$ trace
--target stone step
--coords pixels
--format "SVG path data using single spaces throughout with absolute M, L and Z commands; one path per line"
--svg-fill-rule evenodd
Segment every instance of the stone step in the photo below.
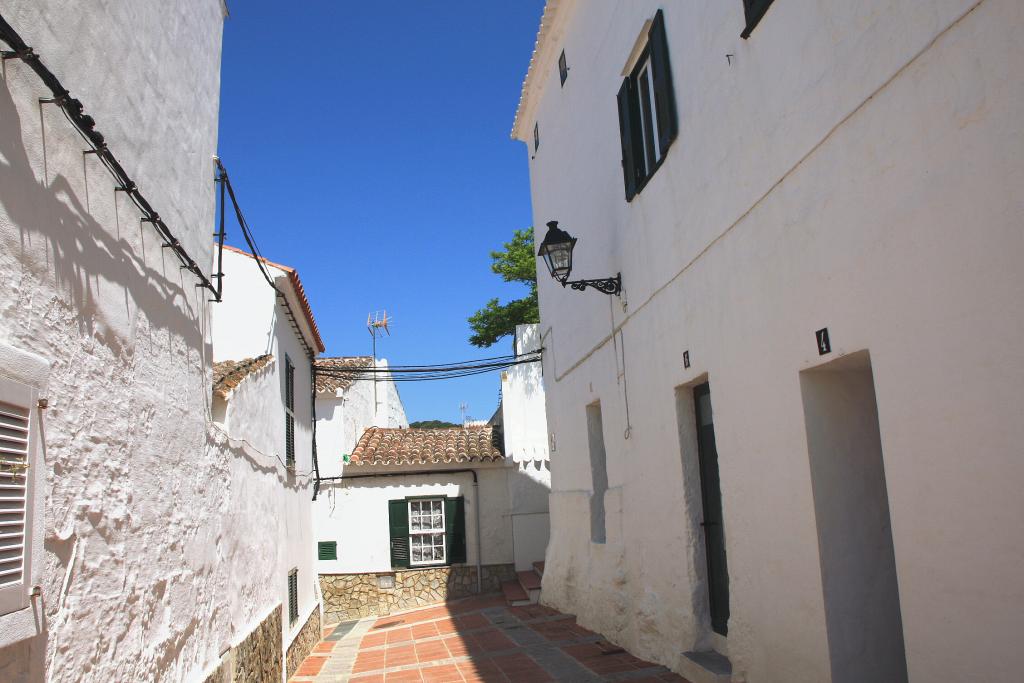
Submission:
M 520 584 L 518 580 L 514 581 L 506 581 L 502 583 L 502 591 L 505 597 L 507 603 L 511 606 L 518 606 L 531 604 L 529 595 Z
M 726 656 L 714 651 L 695 652 L 691 651 L 682 653 L 679 661 L 682 674 L 693 683 L 732 683 L 732 668 L 730 660 Z
M 544 561 L 540 561 L 536 562 L 533 562 L 533 566 L 534 570 L 538 575 L 543 576 L 545 563 Z
M 535 590 L 539 590 L 541 587 L 541 577 L 534 571 L 518 571 L 517 576 L 520 584 L 526 591 Z

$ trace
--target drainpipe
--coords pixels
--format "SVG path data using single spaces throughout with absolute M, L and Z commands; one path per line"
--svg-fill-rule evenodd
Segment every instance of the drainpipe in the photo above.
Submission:
M 480 511 L 481 505 L 479 491 L 477 470 L 472 469 L 464 469 L 430 470 L 422 470 L 407 472 L 391 472 L 368 474 L 346 475 L 319 478 L 318 482 L 337 481 L 344 481 L 356 479 L 382 477 L 415 476 L 464 473 L 472 473 L 475 512 L 477 555 L 476 562 L 478 595 L 482 593 L 482 556 Z

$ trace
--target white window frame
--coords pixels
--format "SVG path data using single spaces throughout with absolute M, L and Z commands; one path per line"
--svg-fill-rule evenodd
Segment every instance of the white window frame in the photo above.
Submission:
M 0 492 L 1 508 L 10 515 L 0 514 L 0 522 L 10 523 L 0 526 L 0 551 L 21 550 L 20 568 L 13 568 L 10 559 L 0 566 L 0 615 L 5 615 L 29 607 L 28 589 L 32 574 L 32 559 L 34 488 L 35 442 L 37 433 L 36 414 L 37 393 L 35 388 L 0 375 L 0 415 L 5 416 L 0 422 L 0 426 L 8 426 L 2 433 L 10 438 L 0 441 L 0 486 L 4 487 Z M 21 512 L 21 525 L 8 517 Z M 16 581 L 10 578 L 13 572 L 18 572 Z M 24 428 L 16 423 L 23 420 L 26 424 Z M 22 440 L 20 433 L 23 428 L 25 434 Z M 21 492 L 12 487 L 22 487 Z M 16 446 L 23 440 L 24 446 Z M 16 506 L 20 500 L 20 509 Z
M 0 341 L 0 401 L 28 409 L 29 423 L 26 478 L 23 569 L 18 591 L 8 586 L 10 598 L 0 611 L 0 648 L 40 635 L 45 621 L 38 618 L 42 604 L 34 596 L 36 587 L 41 583 L 43 564 L 40 559 L 43 555 L 44 497 L 38 494 L 45 489 L 45 477 L 42 454 L 42 439 L 44 435 L 41 425 L 44 413 L 42 399 L 46 396 L 51 364 L 43 357 Z
M 416 566 L 442 565 L 447 564 L 447 521 L 445 511 L 445 498 L 428 498 L 412 499 L 407 501 L 407 506 L 409 525 L 409 567 Z M 413 530 L 413 505 L 421 505 L 426 503 L 430 504 L 432 509 L 434 504 L 440 505 L 441 521 L 440 529 L 433 528 Z M 413 561 L 414 538 L 428 536 L 436 536 L 441 535 L 441 552 L 442 556 L 440 560 L 436 559 Z M 417 515 L 418 519 L 423 520 L 422 508 Z M 426 517 L 432 519 L 434 514 L 432 510 Z M 431 547 L 437 547 L 432 542 Z
M 630 77 L 634 82 L 639 107 L 642 144 L 642 153 L 644 161 L 644 178 L 651 176 L 665 154 L 661 147 L 658 126 L 658 110 L 654 90 L 653 73 L 649 51 L 646 46 L 642 61 Z M 651 116 L 651 125 L 649 129 L 644 116 L 645 105 L 649 108 Z M 646 93 L 640 83 L 646 75 Z M 649 143 L 654 154 L 654 159 L 650 158 L 648 148 Z

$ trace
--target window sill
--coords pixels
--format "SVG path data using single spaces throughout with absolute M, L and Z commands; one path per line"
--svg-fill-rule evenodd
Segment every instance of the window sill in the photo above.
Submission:
M 37 618 L 35 600 L 29 606 L 0 616 L 0 648 L 4 648 L 19 642 L 43 634 L 40 627 L 41 619 Z

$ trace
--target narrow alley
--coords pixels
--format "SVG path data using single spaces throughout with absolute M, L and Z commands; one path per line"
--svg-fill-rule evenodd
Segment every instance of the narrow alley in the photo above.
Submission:
M 289 681 L 324 683 L 388 683 L 393 681 L 435 683 L 509 682 L 516 683 L 629 681 L 633 683 L 686 682 L 683 678 L 658 665 L 638 659 L 597 634 L 577 624 L 574 617 L 540 605 L 508 606 L 503 594 L 461 599 L 443 605 L 340 624 L 324 631 L 324 637 Z

